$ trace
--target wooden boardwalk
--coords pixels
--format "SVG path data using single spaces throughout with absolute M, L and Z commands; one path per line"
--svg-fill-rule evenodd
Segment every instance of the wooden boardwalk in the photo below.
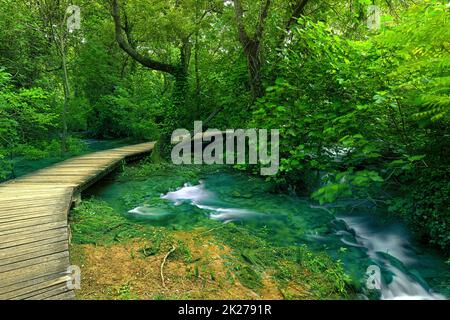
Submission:
M 74 299 L 74 291 L 67 289 L 67 282 L 70 278 L 66 270 L 70 264 L 69 253 L 69 240 L 68 215 L 72 202 L 79 197 L 81 192 L 116 168 L 121 165 L 122 161 L 133 160 L 150 153 L 155 143 L 151 142 L 96 152 L 64 161 L 50 167 L 39 170 L 23 177 L 0 184 L 0 300 L 11 299 Z

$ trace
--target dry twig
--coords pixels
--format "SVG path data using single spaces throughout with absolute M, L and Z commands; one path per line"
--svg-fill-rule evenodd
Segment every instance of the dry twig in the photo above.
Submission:
M 170 254 L 176 250 L 176 248 L 177 247 L 173 246 L 172 247 L 165 256 L 161 264 L 160 271 L 161 278 L 163 287 L 166 288 L 164 275 L 163 271 L 166 261 Z

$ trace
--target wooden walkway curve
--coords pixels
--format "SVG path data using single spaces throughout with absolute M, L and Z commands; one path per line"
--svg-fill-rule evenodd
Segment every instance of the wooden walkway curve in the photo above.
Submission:
M 0 300 L 11 299 L 71 299 L 75 297 L 73 291 L 67 288 L 69 257 L 69 238 L 68 215 L 72 202 L 79 196 L 81 192 L 119 166 L 124 161 L 134 160 L 150 153 L 154 146 L 154 142 L 150 142 L 92 153 L 67 160 L 47 168 L 42 169 L 25 176 L 0 184 Z

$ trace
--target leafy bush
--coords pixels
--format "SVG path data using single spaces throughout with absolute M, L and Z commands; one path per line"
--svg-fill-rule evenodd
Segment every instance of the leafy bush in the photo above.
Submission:
M 401 195 L 388 200 L 389 210 L 394 213 L 402 216 L 408 221 L 412 229 L 435 245 L 446 251 L 450 255 L 450 203 L 448 195 L 450 194 L 450 168 L 444 169 L 427 168 L 419 170 L 412 170 L 411 172 L 400 177 L 402 184 Z
M 94 105 L 89 127 L 93 134 L 101 138 L 116 138 L 131 137 L 137 140 L 157 140 L 159 135 L 157 126 L 153 119 L 152 110 L 145 103 L 145 101 L 136 101 L 126 89 L 119 87 L 112 94 L 102 96 L 96 104 Z
M 10 174 L 12 167 L 12 163 L 10 162 L 15 154 L 23 154 L 33 158 L 46 156 L 45 151 L 39 149 L 38 144 L 50 135 L 55 128 L 55 123 L 58 118 L 57 114 L 53 112 L 49 98 L 50 94 L 41 88 L 37 87 L 29 89 L 16 89 L 11 83 L 11 76 L 0 68 L 0 153 L 2 166 L 0 168 L 0 179 L 4 179 Z

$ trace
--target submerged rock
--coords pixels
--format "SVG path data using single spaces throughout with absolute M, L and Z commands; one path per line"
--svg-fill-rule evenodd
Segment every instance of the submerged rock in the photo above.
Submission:
M 173 218 L 176 215 L 172 212 L 170 212 L 160 209 L 162 208 L 157 208 L 147 207 L 141 206 L 128 211 L 128 213 L 136 217 L 139 217 L 144 218 L 150 220 L 161 221 Z
M 232 196 L 236 198 L 242 198 L 249 199 L 253 197 L 254 196 L 250 193 L 242 193 L 236 190 L 232 192 Z
M 215 212 L 209 215 L 210 219 L 221 221 L 226 223 L 233 221 L 238 221 L 254 219 L 258 219 L 264 217 L 265 215 L 257 212 L 245 209 L 229 208 L 211 208 L 209 209 Z

